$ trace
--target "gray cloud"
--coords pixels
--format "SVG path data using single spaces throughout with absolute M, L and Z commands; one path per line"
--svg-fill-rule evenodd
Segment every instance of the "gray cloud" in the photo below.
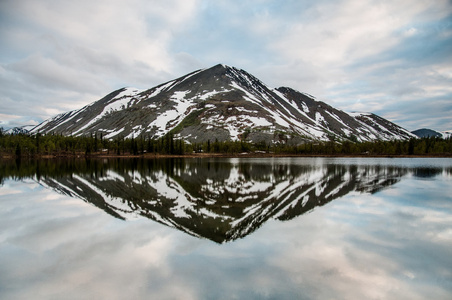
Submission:
M 440 102 L 451 101 L 451 60 L 452 30 L 451 26 L 452 8 L 450 1 L 442 0 L 432 3 L 408 0 L 393 2 L 345 0 L 335 1 L 242 1 L 233 5 L 228 1 L 210 1 L 204 0 L 152 2 L 136 0 L 125 3 L 121 1 L 79 1 L 70 3 L 50 0 L 38 1 L 6 1 L 0 2 L 0 75 L 2 79 L 0 101 L 3 114 L 21 117 L 14 120 L 50 118 L 55 113 L 77 108 L 96 100 L 116 89 L 126 86 L 149 88 L 197 69 L 223 63 L 246 69 L 272 87 L 287 86 L 312 94 L 320 99 L 345 110 L 358 109 L 380 113 L 384 117 L 404 114 L 389 108 L 395 100 L 411 107 L 423 99 L 433 106 L 444 107 Z M 451 124 L 444 111 L 435 123 L 430 121 L 436 116 L 426 114 L 392 119 L 399 124 L 412 130 L 419 127 L 434 126 L 436 130 L 448 130 Z M 4 117 L 3 124 L 9 124 L 13 117 Z

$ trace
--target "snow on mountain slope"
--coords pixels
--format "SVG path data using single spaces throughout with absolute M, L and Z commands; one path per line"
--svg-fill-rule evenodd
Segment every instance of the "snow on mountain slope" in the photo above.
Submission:
M 89 129 L 94 124 L 100 120 L 117 111 L 125 109 L 131 106 L 138 100 L 134 97 L 140 92 L 136 89 L 132 88 L 124 88 L 113 92 L 98 101 L 92 103 L 80 109 L 60 114 L 52 118 L 45 121 L 31 130 L 35 133 L 40 132 L 53 132 L 66 134 L 81 135 L 85 134 L 85 129 Z
M 380 139 L 404 139 L 413 136 L 409 132 L 392 123 L 377 116 L 368 117 L 364 115 L 350 115 L 312 97 L 289 88 L 272 89 L 255 77 L 243 70 L 223 65 L 217 65 L 208 69 L 199 70 L 144 91 L 131 88 L 125 88 L 113 92 L 103 98 L 80 109 L 61 114 L 42 123 L 33 129 L 33 133 L 45 133 L 54 132 L 59 134 L 79 136 L 83 135 L 102 134 L 105 138 L 132 137 L 159 138 L 170 132 L 189 142 L 200 142 L 210 140 L 244 140 L 256 142 L 286 142 L 296 144 L 311 140 L 334 140 L 354 139 L 365 141 Z
M 452 130 L 447 130 L 449 131 L 445 131 L 441 132 L 442 135 L 444 139 L 451 138 L 452 136 Z
M 387 120 L 372 113 L 358 113 L 349 113 L 353 116 L 372 132 L 374 136 L 378 137 L 383 140 L 400 139 L 407 139 L 412 138 L 416 136 L 407 130 L 402 128 L 395 124 Z

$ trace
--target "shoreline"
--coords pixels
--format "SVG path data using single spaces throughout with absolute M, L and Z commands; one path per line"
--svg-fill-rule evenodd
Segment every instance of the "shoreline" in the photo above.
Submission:
M 84 158 L 95 159 L 126 158 L 155 159 L 166 158 L 284 158 L 309 157 L 313 158 L 317 157 L 348 158 L 452 158 L 452 154 L 436 154 L 414 155 L 388 155 L 366 154 L 290 154 L 268 153 L 237 153 L 233 154 L 219 153 L 194 153 L 190 154 L 177 155 L 173 154 L 162 154 L 120 155 L 96 154 L 87 155 L 83 154 L 77 155 L 53 155 L 25 156 L 19 158 L 21 159 L 30 159 L 34 160 L 47 159 L 82 159 Z M 7 160 L 18 159 L 15 155 L 1 155 L 0 159 Z

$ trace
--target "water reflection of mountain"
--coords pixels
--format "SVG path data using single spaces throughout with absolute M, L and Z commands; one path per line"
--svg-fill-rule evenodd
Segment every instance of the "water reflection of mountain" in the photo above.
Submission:
M 413 174 L 415 177 L 426 178 L 431 178 L 436 176 L 440 174 L 443 170 L 442 169 L 438 169 L 422 167 L 420 168 L 416 168 L 413 173 Z
M 178 229 L 195 236 L 207 238 L 219 243 L 243 237 L 253 232 L 269 219 L 289 220 L 353 191 L 371 193 L 398 182 L 409 170 L 404 168 L 360 165 L 301 165 L 268 160 L 264 161 L 236 160 L 173 159 L 157 160 L 119 160 L 93 161 L 60 169 L 60 173 L 51 175 L 41 174 L 39 180 L 42 184 L 54 190 L 72 197 L 77 197 L 98 207 L 117 218 L 126 219 L 138 216 L 143 216 Z

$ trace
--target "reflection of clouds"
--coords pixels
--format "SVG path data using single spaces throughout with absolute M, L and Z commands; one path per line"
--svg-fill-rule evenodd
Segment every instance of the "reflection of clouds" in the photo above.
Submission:
M 346 233 L 351 244 L 351 249 L 360 249 L 368 253 L 380 253 L 383 257 L 390 258 L 394 268 L 385 268 L 389 272 L 388 277 L 399 282 L 402 287 L 412 283 L 406 281 L 410 279 L 418 279 L 417 283 L 406 290 L 414 290 L 416 297 L 421 298 L 431 298 L 421 285 L 430 281 L 432 274 L 442 274 L 443 278 L 452 279 L 451 271 L 443 272 L 452 269 L 452 264 L 449 260 L 452 254 L 450 247 L 452 239 L 438 240 L 435 236 L 443 233 L 447 234 L 452 226 L 451 210 L 445 211 L 438 211 L 436 207 L 426 200 L 429 194 L 428 190 L 423 190 L 423 194 L 418 192 L 417 199 L 424 200 L 424 206 L 420 207 L 416 201 L 410 205 L 409 200 L 417 198 L 404 193 L 394 197 L 394 193 L 385 191 L 378 197 L 386 199 L 380 206 L 372 205 L 373 201 L 381 202 L 376 197 L 366 197 L 372 207 L 376 211 L 370 212 L 368 210 L 351 213 L 347 213 L 348 209 L 346 206 L 338 210 L 337 206 L 345 203 L 341 201 L 334 203 L 330 211 L 335 210 L 346 215 L 350 218 L 366 219 L 368 222 L 358 222 L 359 226 L 353 228 L 354 233 Z M 438 283 L 428 286 L 431 293 L 444 296 L 445 286 Z M 382 259 L 367 261 L 372 265 L 381 265 Z M 399 187 L 403 191 L 409 190 L 412 186 L 402 183 L 403 187 Z M 400 203 L 404 203 L 403 207 Z
M 322 209 L 317 209 L 315 213 L 306 216 L 291 228 L 284 230 L 288 235 L 283 240 L 295 240 L 297 243 L 285 243 L 280 255 L 272 257 L 271 263 L 291 275 L 290 279 L 306 293 L 306 298 L 327 299 L 341 298 L 346 299 L 354 299 L 358 295 L 363 298 L 372 298 L 378 295 L 379 288 L 385 284 L 385 275 L 377 270 L 370 270 L 363 261 L 371 259 L 379 260 L 382 258 L 374 254 L 363 258 L 363 253 L 351 247 L 344 239 L 354 228 L 349 224 L 343 224 L 339 226 L 334 222 L 332 222 Z M 387 265 L 383 257 L 382 264 Z
M 10 195 L 17 194 L 21 193 L 21 191 L 17 189 L 11 188 L 12 187 L 8 184 L 4 184 L 6 185 L 1 186 L 0 192 L 0 196 Z
M 0 182 L 0 196 L 3 196 L 17 194 L 23 193 L 27 191 L 29 192 L 40 188 L 40 185 L 33 181 L 29 179 L 24 179 L 20 181 L 20 184 L 17 184 L 17 182 L 11 181 L 6 181 L 5 183 L 1 184 L 3 182 Z
M 450 181 L 436 179 L 419 186 L 419 180 L 412 176 L 389 188 L 368 196 L 354 191 L 326 206 L 315 208 L 312 212 L 288 221 L 269 220 L 252 235 L 222 245 L 189 236 L 175 229 L 144 219 L 133 222 L 124 222 L 111 217 L 92 205 L 42 188 L 33 188 L 33 194 L 19 182 L 6 181 L 8 188 L 23 192 L 12 195 L 0 195 L 0 280 L 0 298 L 100 298 L 119 299 L 130 298 L 177 299 L 234 298 L 325 299 L 448 299 L 452 293 L 452 263 L 450 259 L 452 255 L 452 203 L 443 200 L 451 194 Z
M 20 194 L 14 201 L 16 205 L 13 214 L 1 210 L 0 224 L 4 230 L 1 235 L 0 254 L 0 264 L 2 271 L 0 283 L 0 297 L 34 298 L 40 295 L 44 298 L 52 297 L 59 298 L 109 298 L 113 299 L 136 298 L 144 298 L 143 290 L 148 284 L 149 272 L 159 274 L 166 283 L 172 272 L 167 266 L 166 258 L 173 244 L 174 237 L 161 230 L 161 225 L 151 223 L 151 229 L 134 222 L 128 226 L 102 214 L 95 208 L 86 204 L 83 208 L 78 205 L 80 201 L 59 195 L 59 201 L 52 196 L 54 201 L 38 203 L 49 195 L 56 195 L 44 189 L 36 194 Z M 160 291 L 162 296 L 171 295 L 177 297 L 183 295 L 160 290 L 167 287 L 160 282 L 161 287 L 156 286 L 154 291 Z M 77 205 L 66 205 L 71 202 Z
M 364 231 L 362 227 L 364 222 L 359 221 L 346 224 L 334 222 L 329 212 L 343 213 L 353 218 L 349 211 L 348 202 L 339 201 L 332 204 L 328 211 L 317 209 L 315 213 L 303 217 L 293 229 L 285 227 L 287 235 L 284 240 L 298 240 L 298 243 L 285 243 L 280 254 L 272 257 L 271 264 L 291 275 L 290 279 L 302 289 L 307 292 L 313 292 L 306 298 L 377 299 L 422 299 L 429 298 L 429 292 L 444 298 L 448 293 L 441 284 L 433 284 L 424 276 L 420 278 L 419 272 L 426 274 L 441 274 L 447 278 L 451 275 L 446 275 L 442 266 L 451 267 L 451 264 L 446 262 L 451 253 L 443 253 L 448 247 L 442 243 L 428 242 L 423 235 L 428 234 L 429 229 L 419 236 L 408 236 L 406 231 L 410 231 L 412 223 L 407 224 L 402 220 L 395 220 L 399 227 L 389 228 L 383 225 L 379 229 L 379 224 L 391 224 L 390 219 L 395 218 L 394 214 L 383 214 L 378 212 L 370 216 L 357 214 L 358 218 L 369 218 Z M 438 254 L 445 261 L 435 264 L 439 269 L 424 271 L 426 266 L 432 263 Z M 425 244 L 437 244 L 426 251 Z M 428 221 L 424 220 L 420 225 L 427 225 Z M 450 226 L 447 216 L 445 226 Z M 393 205 L 389 210 L 398 210 Z M 323 288 L 315 289 L 320 283 Z M 426 253 L 430 253 L 430 257 L 424 257 Z M 403 228 L 402 232 L 398 232 L 398 228 Z M 430 282 L 426 287 L 421 285 Z M 419 281 L 411 281 L 419 277 Z M 317 226 L 310 226 L 313 222 Z M 449 246 L 452 239 L 448 239 Z M 407 243 L 407 238 L 412 241 Z

